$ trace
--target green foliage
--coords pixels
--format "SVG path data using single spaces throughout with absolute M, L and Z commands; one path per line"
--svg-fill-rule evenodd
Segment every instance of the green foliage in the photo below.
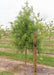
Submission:
M 28 49 L 33 48 L 33 33 L 35 29 L 36 28 L 34 23 L 34 19 L 32 15 L 34 15 L 33 12 L 33 10 L 31 6 L 29 9 L 28 4 L 27 2 L 26 5 L 23 9 L 23 11 L 20 11 L 19 16 L 17 16 L 17 18 L 14 22 L 14 24 L 12 24 L 12 32 L 14 39 L 14 44 L 15 44 L 17 48 L 21 50 L 21 49 L 25 50 Z
M 11 31 L 8 27 L 7 29 L 7 25 L 5 29 L 2 28 L 3 25 L 1 25 L 0 28 L 0 39 L 2 37 L 6 37 L 4 38 L 9 37 L 10 37 L 11 33 Z
M 26 6 L 22 8 L 24 10 L 20 11 L 19 16 L 17 16 L 16 21 L 15 19 L 14 23 L 10 22 L 11 23 L 12 31 L 13 42 L 15 46 L 16 46 L 18 50 L 22 50 L 33 49 L 33 32 L 36 31 L 37 33 L 37 49 L 40 50 L 41 50 L 41 42 L 43 38 L 42 34 L 42 30 L 44 30 L 44 25 L 43 27 L 42 19 L 38 19 L 39 17 L 39 13 L 38 13 L 36 18 L 33 11 L 33 8 L 28 6 L 28 4 L 26 1 Z
M 2 29 L 1 28 L 2 24 L 0 27 L 0 40 L 2 36 Z
M 49 41 L 50 39 L 54 33 L 54 30 L 53 21 L 50 21 L 48 25 L 46 22 L 47 33 L 48 31 Z

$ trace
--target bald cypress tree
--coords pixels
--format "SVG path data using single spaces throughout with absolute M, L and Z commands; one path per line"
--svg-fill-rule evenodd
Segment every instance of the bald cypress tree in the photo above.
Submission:
M 27 49 L 30 50 L 32 49 L 33 51 L 33 32 L 36 31 L 37 33 L 37 49 L 41 50 L 39 49 L 41 49 L 40 43 L 41 45 L 41 35 L 39 29 L 40 31 L 41 26 L 38 26 L 41 24 L 38 22 L 42 22 L 40 21 L 37 22 L 37 20 L 33 11 L 33 8 L 28 6 L 28 2 L 26 2 L 25 5 L 26 6 L 22 8 L 22 12 L 21 10 L 15 21 L 14 22 L 13 24 L 11 21 L 12 32 L 13 42 L 17 49 L 23 51 L 25 51 L 25 63 L 26 65 L 27 53 Z

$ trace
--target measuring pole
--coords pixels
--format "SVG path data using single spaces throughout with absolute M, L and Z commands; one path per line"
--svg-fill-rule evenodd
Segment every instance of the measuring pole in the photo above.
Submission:
M 38 75 L 36 73 L 36 66 L 37 62 L 36 64 L 37 59 L 36 52 L 37 54 L 37 50 L 36 39 L 36 31 L 34 31 L 33 36 L 33 69 L 34 75 Z

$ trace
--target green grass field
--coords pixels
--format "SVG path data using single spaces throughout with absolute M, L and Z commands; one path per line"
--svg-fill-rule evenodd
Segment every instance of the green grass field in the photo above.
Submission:
M 5 71 L 4 72 L 0 72 L 0 75 L 14 75 L 12 73 Z
M 51 38 L 49 42 L 49 39 L 44 39 L 42 43 L 42 51 L 43 53 L 48 52 L 54 53 L 54 37 L 53 39 Z
M 37 62 L 38 64 L 42 64 L 50 66 L 53 66 L 54 68 L 54 57 L 45 55 L 37 55 Z M 0 51 L 0 56 L 7 56 L 7 58 L 17 60 L 24 61 L 25 59 L 25 54 L 21 53 L 9 53 L 4 51 Z M 27 54 L 27 62 L 33 62 L 33 54 Z M 42 61 L 41 59 L 42 57 Z M 47 59 L 46 60 L 46 58 L 47 58 Z M 46 64 L 46 62 L 47 62 L 47 63 Z
M 45 55 L 39 55 L 41 56 L 37 55 L 37 62 L 38 64 L 42 64 L 50 66 L 53 66 L 54 68 L 54 57 L 49 56 Z M 11 59 L 24 61 L 25 59 L 25 55 L 22 53 L 13 53 L 5 51 L 0 50 L 2 51 L 0 51 L 0 56 L 7 56 L 7 58 Z M 17 48 L 14 46 L 9 46 L 12 45 L 11 43 L 11 39 L 7 39 L 9 38 L 5 39 L 1 39 L 0 42 L 0 48 L 9 49 L 13 49 L 13 50 Z M 54 49 L 52 48 L 44 48 L 45 47 L 49 47 L 49 46 L 52 47 L 54 47 L 54 43 L 53 41 L 52 45 L 50 45 L 51 44 L 51 43 L 49 44 L 49 41 L 46 40 L 47 42 L 42 43 L 42 50 L 40 50 L 44 53 L 49 51 L 53 53 L 54 51 Z M 33 62 L 33 54 L 27 54 L 27 62 Z M 7 44 L 8 46 L 6 46 Z M 42 57 L 42 61 L 41 59 Z M 53 40 L 54 40 L 54 39 L 53 38 Z M 47 44 L 46 45 L 46 43 L 47 43 Z M 6 44 L 6 45 L 5 46 L 5 44 Z M 47 59 L 46 60 L 46 58 L 47 58 Z M 46 62 L 47 62 L 47 63 L 46 64 Z

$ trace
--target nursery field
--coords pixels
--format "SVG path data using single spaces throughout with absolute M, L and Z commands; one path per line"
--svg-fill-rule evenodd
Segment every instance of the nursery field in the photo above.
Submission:
M 4 55 L 6 51 L 7 55 L 9 53 L 14 53 L 12 54 L 17 53 L 22 53 L 16 49 L 16 48 L 12 43 L 11 39 L 7 37 L 8 38 L 4 37 L 1 39 L 0 40 L 0 53 L 3 52 L 4 52 Z M 41 51 L 42 55 L 47 55 L 45 54 L 52 56 L 54 56 L 54 38 L 52 38 L 52 40 L 51 38 L 49 42 L 49 39 L 44 39 L 41 45 L 42 47 L 40 53 Z M 33 54 L 33 52 L 30 52 L 28 51 L 29 56 L 31 54 Z M 8 52 L 8 53 L 7 54 L 7 52 Z M 23 51 L 23 53 L 24 53 L 24 52 Z
M 51 38 L 49 42 L 49 39 L 44 39 L 41 45 L 42 47 L 40 52 L 42 52 L 44 54 L 49 54 L 54 55 L 54 38 Z M 2 51 L 13 52 L 17 52 L 17 50 L 15 46 L 13 45 L 12 44 L 11 40 L 12 39 L 8 38 L 3 37 L 0 41 L 0 52 L 2 48 Z
M 0 41 L 0 67 L 1 65 L 0 70 L 0 75 L 22 75 L 20 74 L 25 75 L 33 75 L 32 71 L 33 73 L 33 68 L 32 70 L 33 66 L 32 67 L 33 63 L 33 53 L 30 53 L 30 51 L 27 55 L 27 67 L 24 66 L 23 63 L 24 65 L 25 56 L 24 51 L 22 54 L 19 50 L 19 53 L 14 45 L 12 45 L 11 40 L 12 39 L 8 38 L 3 37 Z M 40 75 L 41 72 L 41 75 L 44 75 L 46 72 L 46 75 L 48 75 L 48 72 L 49 74 L 50 75 L 51 75 L 50 73 L 52 73 L 52 74 L 53 75 L 54 73 L 54 55 L 51 54 L 54 54 L 54 40 L 53 38 L 50 42 L 49 44 L 49 40 L 44 41 L 46 40 L 44 40 L 42 44 L 42 51 L 41 49 L 42 53 L 43 54 L 37 55 L 37 75 Z M 31 72 L 30 70 L 31 68 Z
M 47 39 L 44 39 L 42 43 L 42 52 L 46 54 L 54 55 L 54 38 L 49 39 L 51 40 Z

